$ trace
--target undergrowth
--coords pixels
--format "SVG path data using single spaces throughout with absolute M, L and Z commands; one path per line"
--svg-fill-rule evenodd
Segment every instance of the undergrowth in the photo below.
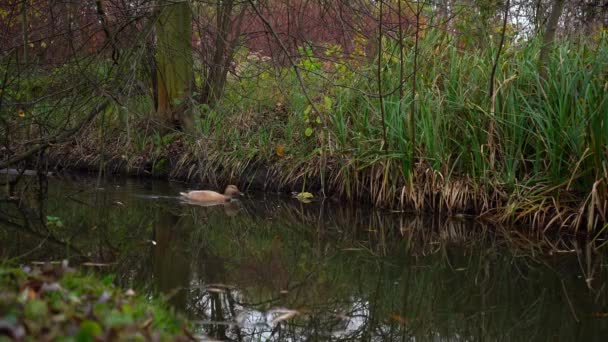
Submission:
M 109 278 L 103 281 L 94 276 L 87 276 L 63 266 L 54 266 L 48 265 L 38 268 L 16 268 L 6 265 L 0 265 L 0 311 L 2 323 L 0 335 L 15 340 L 58 340 L 72 341 L 115 340 L 189 340 L 188 335 L 184 334 L 186 323 L 163 305 L 137 295 L 132 291 L 125 291 L 113 287 Z

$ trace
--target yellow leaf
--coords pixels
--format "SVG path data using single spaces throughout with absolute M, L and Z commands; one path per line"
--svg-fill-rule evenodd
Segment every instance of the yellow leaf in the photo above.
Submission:
M 277 156 L 281 157 L 281 158 L 285 156 L 285 153 L 284 146 L 285 145 L 281 144 L 277 146 L 275 150 L 277 155 Z
M 27 116 L 26 115 L 23 109 L 21 108 L 19 108 L 17 112 L 18 116 L 23 118 L 23 117 Z
M 310 203 L 311 201 L 310 199 L 314 197 L 311 193 L 307 192 L 301 192 L 296 195 L 296 198 L 300 201 L 304 203 Z

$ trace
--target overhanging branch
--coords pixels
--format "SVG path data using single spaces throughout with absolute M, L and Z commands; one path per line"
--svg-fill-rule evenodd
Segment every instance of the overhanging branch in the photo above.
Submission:
M 54 136 L 39 140 L 33 147 L 22 153 L 8 158 L 8 160 L 0 162 L 0 170 L 22 161 L 54 144 L 66 142 L 70 140 L 98 115 L 98 114 L 106 109 L 109 104 L 109 100 L 105 100 L 101 104 L 97 105 L 87 116 L 84 120 L 74 127 Z

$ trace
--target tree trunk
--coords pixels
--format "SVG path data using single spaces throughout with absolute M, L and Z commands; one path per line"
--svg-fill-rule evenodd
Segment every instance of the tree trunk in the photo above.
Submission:
M 201 102 L 213 106 L 222 96 L 229 69 L 234 57 L 235 52 L 238 45 L 242 22 L 245 16 L 245 6 L 241 6 L 240 12 L 236 13 L 236 22 L 232 22 L 233 14 L 237 8 L 233 0 L 227 0 L 223 1 L 217 0 L 216 7 L 216 34 L 214 52 L 213 57 L 208 67 L 208 76 L 203 87 L 201 97 Z
M 539 69 L 540 75 L 542 79 L 546 79 L 547 73 L 547 68 L 546 66 L 548 57 L 554 41 L 557 28 L 558 24 L 564 8 L 565 0 L 554 0 L 544 35 L 539 57 Z
M 163 121 L 173 126 L 181 126 L 182 129 L 190 131 L 194 130 L 194 117 L 191 106 L 191 92 L 193 72 L 192 45 L 191 41 L 192 33 L 192 13 L 188 1 L 164 3 L 158 20 L 156 24 L 157 42 L 156 60 L 157 76 L 157 96 L 158 106 L 157 111 Z

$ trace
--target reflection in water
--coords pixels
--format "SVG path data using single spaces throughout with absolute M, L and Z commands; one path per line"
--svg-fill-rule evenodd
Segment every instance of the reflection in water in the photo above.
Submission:
M 98 185 L 88 180 L 51 182 L 48 205 L 39 207 L 31 197 L 20 208 L 44 208 L 47 216 L 59 217 L 63 225 L 25 223 L 24 215 L 11 204 L 1 204 L 4 223 L 0 223 L 2 255 L 14 256 L 29 253 L 23 260 L 56 260 L 69 257 L 73 262 L 86 261 L 110 263 L 120 285 L 137 288 L 146 293 L 164 293 L 173 305 L 196 322 L 200 334 L 221 340 L 360 340 L 377 341 L 403 339 L 461 340 L 591 340 L 598 339 L 608 332 L 605 254 L 597 254 L 589 242 L 528 238 L 523 234 L 507 234 L 462 220 L 445 221 L 434 217 L 411 217 L 400 214 L 322 203 L 303 204 L 293 199 L 253 194 L 239 202 L 211 207 L 205 207 L 181 203 L 176 195 L 184 189 L 177 184 L 119 179 Z

